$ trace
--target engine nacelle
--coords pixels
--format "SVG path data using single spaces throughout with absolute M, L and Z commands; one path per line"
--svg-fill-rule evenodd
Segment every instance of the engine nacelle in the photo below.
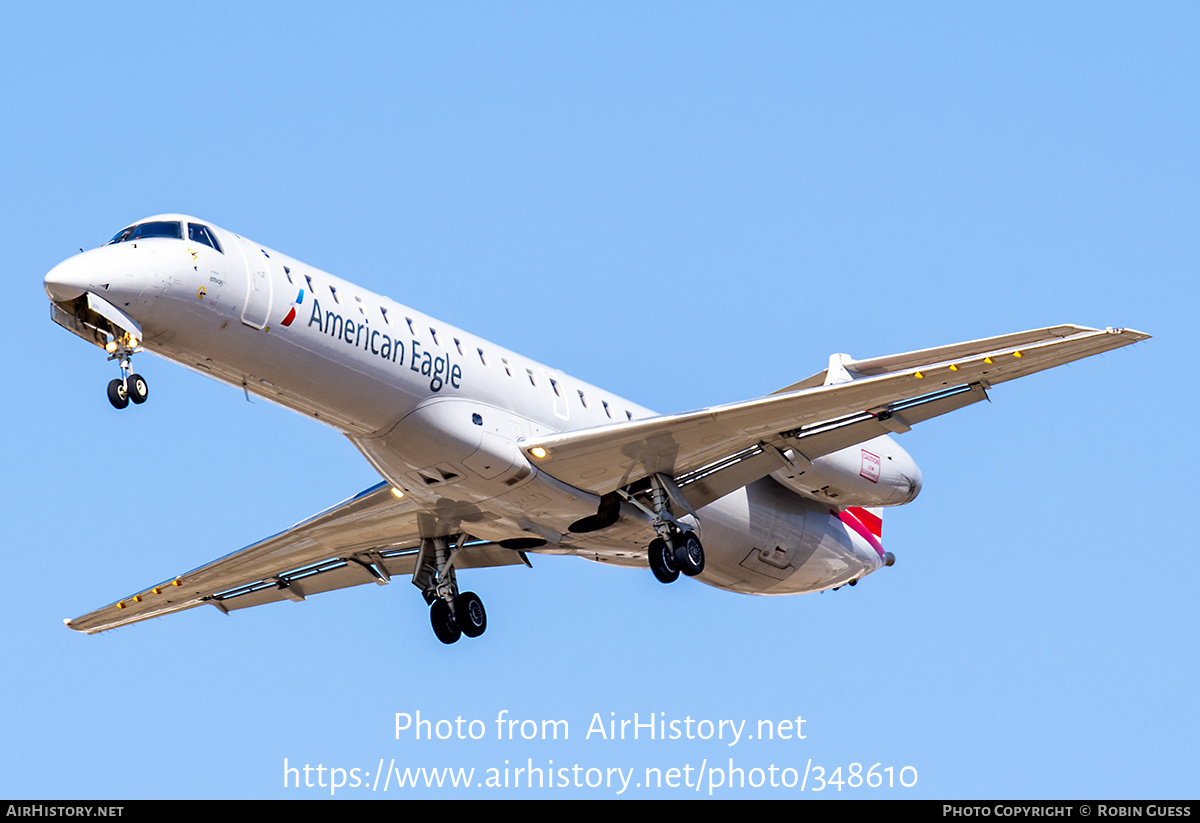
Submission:
M 810 461 L 794 450 L 786 450 L 789 466 L 771 475 L 788 488 L 810 499 L 827 502 L 839 507 L 859 506 L 876 507 L 901 505 L 912 501 L 920 492 L 922 481 L 921 472 L 907 452 L 890 437 L 882 436 Z

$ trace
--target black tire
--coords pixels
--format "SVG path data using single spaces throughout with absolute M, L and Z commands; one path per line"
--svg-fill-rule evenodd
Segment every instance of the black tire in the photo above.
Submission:
M 129 398 L 125 383 L 122 379 L 114 379 L 108 384 L 107 393 L 110 402 L 116 409 L 123 409 L 127 407 L 129 403 Z
M 148 386 L 144 378 L 138 374 L 133 374 L 128 379 L 126 383 L 127 393 L 129 400 L 136 404 L 142 404 L 148 399 Z
M 473 592 L 460 593 L 455 600 L 455 607 L 456 621 L 464 635 L 471 638 L 479 637 L 485 632 L 487 625 L 486 612 L 480 598 Z
M 655 538 L 648 547 L 648 557 L 650 566 L 654 575 L 661 583 L 668 584 L 674 582 L 679 576 L 680 570 L 676 564 L 674 554 L 662 538 Z
M 705 565 L 705 559 L 703 547 L 699 539 L 693 531 L 687 531 L 676 537 L 675 558 L 676 563 L 682 573 L 688 576 L 697 576 L 703 572 Z
M 435 634 L 439 640 L 445 644 L 452 644 L 458 641 L 461 635 L 461 631 L 451 611 L 449 603 L 439 597 L 432 605 L 430 612 L 431 623 Z

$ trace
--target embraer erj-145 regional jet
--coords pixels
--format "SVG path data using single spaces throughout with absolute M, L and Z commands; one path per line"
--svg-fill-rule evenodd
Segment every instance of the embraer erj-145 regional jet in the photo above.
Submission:
M 483 634 L 488 618 L 477 594 L 458 591 L 458 571 L 529 562 L 528 553 L 569 554 L 612 565 L 647 567 L 665 584 L 683 574 L 729 591 L 765 595 L 807 593 L 851 585 L 894 560 L 881 546 L 881 508 L 913 501 L 923 482 L 915 462 L 891 437 L 919 422 L 985 399 L 992 385 L 1146 339 L 1139 331 L 1063 325 L 867 360 L 832 354 L 826 370 L 763 397 L 694 411 L 661 415 L 213 225 L 182 214 L 150 216 L 120 231 L 108 244 L 61 262 L 44 277 L 54 321 L 109 353 L 122 371 L 108 386 L 108 398 L 117 409 L 147 401 L 147 382 L 130 370 L 133 355 L 144 349 L 332 426 L 345 435 L 384 478 L 383 482 L 272 537 L 66 623 L 71 629 L 93 633 L 204 604 L 228 611 L 407 575 L 428 601 L 434 632 L 445 643 Z

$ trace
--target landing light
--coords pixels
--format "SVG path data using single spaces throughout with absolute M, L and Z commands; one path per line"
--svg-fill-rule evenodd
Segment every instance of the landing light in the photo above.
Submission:
M 105 348 L 106 352 L 111 353 L 115 352 L 118 346 L 115 340 L 111 340 L 105 344 Z
M 547 450 L 541 447 L 535 447 L 530 450 L 530 452 L 535 458 L 542 459 L 546 457 L 548 453 Z
M 403 491 L 399 488 L 392 486 L 391 491 L 392 495 L 398 499 L 403 499 L 404 495 Z

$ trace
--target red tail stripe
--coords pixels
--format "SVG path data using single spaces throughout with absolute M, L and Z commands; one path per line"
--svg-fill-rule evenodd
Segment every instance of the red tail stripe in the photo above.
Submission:
M 838 513 L 831 511 L 843 524 L 861 536 L 881 558 L 885 558 L 885 552 L 878 537 L 870 532 L 867 526 L 855 516 L 855 511 L 863 511 L 858 506 Z
M 861 522 L 878 538 L 881 538 L 882 526 L 882 519 L 878 516 L 864 508 L 860 507 L 850 507 L 848 510 L 852 512 L 857 518 Z

